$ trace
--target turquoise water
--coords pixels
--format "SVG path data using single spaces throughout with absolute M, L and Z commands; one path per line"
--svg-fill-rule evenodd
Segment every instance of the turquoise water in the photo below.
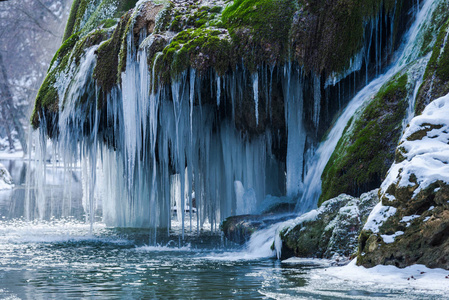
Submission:
M 285 263 L 273 258 L 252 258 L 246 251 L 225 243 L 220 235 L 204 233 L 199 236 L 189 236 L 184 243 L 177 236 L 165 237 L 164 246 L 149 247 L 145 245 L 149 232 L 145 230 L 108 228 L 98 223 L 90 234 L 89 226 L 73 220 L 33 223 L 16 221 L 0 221 L 0 297 L 12 299 L 64 299 L 68 298 L 99 299 L 385 299 L 442 299 L 446 297 L 444 293 L 405 287 L 393 284 L 366 284 L 362 285 L 316 272 L 325 270 L 330 266 L 311 264 L 306 261 L 302 263 Z
M 269 256 L 270 250 L 237 246 L 225 240 L 219 232 L 201 231 L 200 236 L 189 232 L 185 239 L 181 239 L 180 228 L 173 228 L 169 234 L 164 230 L 157 234 L 158 246 L 149 246 L 150 232 L 146 229 L 108 228 L 99 221 L 92 228 L 85 222 L 80 199 L 76 192 L 79 186 L 75 183 L 72 210 L 74 217 L 67 219 L 58 217 L 29 222 L 24 220 L 24 199 L 27 189 L 23 186 L 27 165 L 22 161 L 3 162 L 10 170 L 16 185 L 14 191 L 0 191 L 0 299 L 218 299 L 447 299 L 447 289 L 433 289 L 415 285 L 404 280 L 400 283 L 392 281 L 373 282 L 368 280 L 354 281 L 325 272 L 331 268 L 328 261 L 283 262 Z M 56 181 L 48 195 L 52 198 L 48 211 L 57 216 L 62 210 L 57 204 L 64 193 Z

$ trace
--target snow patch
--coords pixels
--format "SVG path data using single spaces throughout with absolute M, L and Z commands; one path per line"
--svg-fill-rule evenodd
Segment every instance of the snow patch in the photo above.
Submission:
M 393 234 L 391 235 L 381 235 L 382 238 L 385 243 L 388 244 L 393 243 L 396 237 L 399 236 L 403 235 L 405 233 L 402 231 L 398 231 Z
M 354 258 L 348 265 L 341 267 L 333 267 L 325 269 L 319 269 L 315 270 L 317 276 L 331 276 L 343 281 L 357 282 L 365 284 L 371 284 L 391 286 L 392 282 L 398 288 L 412 288 L 429 290 L 434 292 L 439 291 L 444 291 L 449 292 L 448 278 L 447 280 L 448 271 L 443 269 L 431 269 L 424 266 L 416 264 L 402 269 L 394 266 L 389 266 L 379 265 L 372 268 L 367 268 L 356 265 L 356 261 Z
M 391 206 L 383 206 L 381 202 L 379 202 L 374 208 L 370 214 L 366 223 L 363 229 L 364 230 L 370 230 L 374 233 L 378 233 L 379 232 L 379 228 L 383 223 L 383 222 L 396 213 L 397 209 Z
M 415 219 L 420 217 L 420 215 L 412 215 L 410 216 L 404 216 L 401 220 L 400 222 L 404 222 L 406 223 L 406 227 L 409 227 L 411 225 L 411 221 Z
M 414 117 L 405 131 L 400 143 L 400 147 L 404 149 L 403 153 L 405 160 L 399 163 L 395 163 L 390 169 L 386 179 L 383 183 L 381 188 L 384 195 L 391 200 L 391 196 L 385 192 L 392 183 L 400 187 L 405 187 L 416 186 L 413 197 L 433 183 L 437 181 L 442 181 L 449 184 L 449 121 L 447 117 L 449 113 L 449 94 L 432 102 L 428 105 L 420 116 Z

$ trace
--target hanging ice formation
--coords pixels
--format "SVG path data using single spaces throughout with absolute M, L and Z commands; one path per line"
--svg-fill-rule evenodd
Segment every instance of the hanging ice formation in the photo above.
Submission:
M 350 68 L 345 72 L 324 77 L 305 71 L 295 63 L 278 66 L 261 65 L 252 73 L 239 66 L 231 73 L 219 77 L 213 70 L 200 75 L 191 68 L 172 78 L 170 85 L 159 85 L 156 73 L 148 64 L 148 50 L 155 39 L 143 29 L 137 41 L 133 34 L 132 23 L 127 38 L 126 71 L 121 74 L 121 82 L 106 95 L 104 109 L 97 109 L 100 94 L 92 74 L 96 63 L 96 46 L 87 49 L 78 66 L 74 64 L 56 83 L 60 100 L 58 121 L 53 130 L 58 133 L 54 142 L 61 158 L 71 165 L 78 157 L 82 162 L 82 172 L 85 183 L 84 202 L 86 212 L 92 221 L 97 202 L 101 198 L 104 223 L 112 226 L 170 228 L 173 215 L 184 226 L 199 228 L 209 222 L 213 231 L 218 223 L 230 215 L 253 213 L 266 195 L 287 196 L 299 199 L 303 191 L 304 178 L 316 145 L 336 114 L 354 93 L 379 72 L 393 48 L 393 15 L 379 16 L 365 25 L 364 47 L 351 62 Z M 41 139 L 45 145 L 46 120 L 40 121 Z

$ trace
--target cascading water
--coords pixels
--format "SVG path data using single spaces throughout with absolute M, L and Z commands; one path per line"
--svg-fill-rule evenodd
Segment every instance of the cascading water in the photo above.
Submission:
M 369 102 L 382 86 L 409 63 L 418 59 L 419 51 L 416 49 L 421 46 L 425 28 L 425 24 L 428 24 L 434 10 L 438 5 L 438 1 L 426 1 L 422 9 L 417 13 L 415 21 L 409 30 L 405 37 L 405 41 L 398 57 L 393 65 L 389 68 L 387 72 L 381 75 L 372 81 L 357 94 L 349 103 L 328 134 L 325 141 L 321 143 L 314 155 L 308 162 L 308 171 L 305 177 L 304 183 L 305 189 L 300 201 L 297 203 L 297 211 L 303 213 L 315 207 L 321 194 L 321 176 L 345 129 L 349 121 L 359 109 Z M 415 88 L 413 94 L 408 100 L 408 111 L 405 121 L 405 125 L 413 116 L 413 110 L 416 97 L 429 57 L 429 55 L 421 60 L 412 79 Z

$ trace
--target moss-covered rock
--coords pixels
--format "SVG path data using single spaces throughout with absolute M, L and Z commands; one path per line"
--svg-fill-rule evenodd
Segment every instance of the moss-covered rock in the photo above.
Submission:
M 224 24 L 229 31 L 233 42 L 233 50 L 238 56 L 242 58 L 245 65 L 249 70 L 254 71 L 258 65 L 265 63 L 272 64 L 286 61 L 288 59 L 289 47 L 288 39 L 293 19 L 294 10 L 297 5 L 296 1 L 290 0 L 236 0 L 224 10 L 222 19 Z
M 119 67 L 120 51 L 126 51 L 126 48 L 122 49 L 123 42 L 128 22 L 130 18 L 130 13 L 129 13 L 122 17 L 111 38 L 102 44 L 97 51 L 97 63 L 95 67 L 93 76 L 101 90 L 101 98 L 98 104 L 100 108 L 102 107 L 107 94 L 111 91 L 113 87 L 119 83 L 120 74 L 125 65 L 123 64 Z M 126 54 L 122 54 L 125 58 L 126 61 Z
M 199 29 L 187 29 L 177 34 L 168 46 L 164 48 L 162 57 L 157 60 L 156 69 L 160 75 L 161 80 L 166 83 L 170 82 L 171 77 L 177 78 L 181 73 L 191 67 L 197 70 L 202 74 L 211 67 L 215 69 L 218 75 L 222 75 L 231 68 L 231 64 L 229 59 L 232 55 L 231 48 L 228 32 L 223 29 L 197 28 Z
M 386 172 L 394 160 L 395 150 L 402 131 L 402 121 L 405 116 L 408 99 L 414 88 L 413 84 L 408 84 L 408 75 L 402 71 L 382 87 L 372 101 L 357 115 L 348 124 L 346 129 L 328 163 L 322 175 L 322 192 L 319 203 L 343 193 L 358 196 L 363 193 L 379 186 L 385 177 Z
M 47 124 L 52 124 L 56 123 L 57 118 L 59 111 L 59 96 L 56 84 L 57 79 L 60 74 L 65 72 L 70 65 L 69 63 L 71 55 L 71 53 L 79 39 L 79 34 L 74 34 L 67 39 L 56 53 L 50 64 L 49 71 L 40 88 L 37 95 L 33 112 L 31 116 L 31 123 L 34 129 L 39 128 L 40 120 L 45 119 Z M 53 136 L 53 128 L 47 125 L 47 132 L 49 136 Z
M 152 33 L 156 43 L 147 44 L 151 51 L 147 51 L 149 67 L 156 71 L 153 83 L 159 86 L 170 83 L 171 79 L 177 79 L 190 68 L 196 69 L 201 77 L 211 70 L 220 77 L 230 74 L 240 67 L 254 73 L 264 66 L 277 66 L 280 70 L 284 63 L 292 61 L 318 74 L 341 72 L 346 68 L 351 58 L 363 48 L 364 31 L 367 21 L 381 14 L 400 13 L 404 0 L 398 1 L 396 8 L 393 1 L 371 0 L 367 3 L 355 0 L 323 2 L 290 0 L 236 0 L 232 2 L 217 0 L 205 2 L 176 2 L 161 0 L 142 2 L 135 8 L 136 0 L 74 0 L 64 39 L 66 43 L 61 48 L 57 57 L 69 56 L 72 48 L 69 47 L 75 37 L 82 39 L 96 28 L 112 28 L 115 33 L 97 49 L 98 61 L 94 73 L 94 77 L 100 89 L 99 107 L 103 107 L 105 97 L 121 80 L 121 74 L 126 68 L 126 58 L 129 45 L 127 35 L 134 34 L 134 47 L 138 48 L 140 41 Z M 36 103 L 36 112 L 45 110 L 58 101 L 54 95 L 55 76 L 51 74 L 43 85 L 41 94 Z M 37 128 L 39 121 L 39 114 L 34 113 L 33 124 Z M 256 124 L 249 129 L 256 132 L 264 129 Z M 69 67 L 69 65 L 60 64 L 60 69 Z M 241 120 L 249 120 L 247 113 Z M 43 102 L 42 98 L 52 100 Z M 86 47 L 78 47 L 75 51 Z M 94 42 L 105 40 L 101 38 Z M 94 43 L 84 40 L 88 44 Z M 79 58 L 80 53 L 74 55 Z M 55 112 L 57 106 L 53 106 Z
M 36 129 L 39 125 L 41 119 L 46 119 L 47 131 L 50 137 L 54 136 L 54 129 L 51 125 L 55 124 L 58 118 L 60 97 L 57 85 L 57 80 L 62 76 L 66 75 L 73 63 L 75 66 L 79 65 L 81 57 L 84 55 L 85 50 L 105 40 L 110 36 L 111 32 L 107 30 L 99 29 L 90 32 L 82 37 L 78 34 L 74 34 L 66 40 L 57 52 L 51 62 L 48 73 L 38 92 L 33 112 L 31 116 L 31 125 Z
M 371 230 L 363 230 L 360 236 L 359 244 L 360 250 L 358 254 L 357 263 L 366 267 L 372 267 L 379 264 L 396 266 L 402 268 L 416 263 L 425 265 L 431 268 L 444 268 L 449 269 L 449 206 L 447 202 L 449 198 L 449 188 L 447 184 L 438 181 L 412 198 L 410 193 L 398 191 L 394 194 L 399 203 L 395 214 L 387 219 L 380 227 L 378 233 Z
M 449 15 L 449 2 L 440 0 L 436 2 L 438 7 L 433 11 L 432 16 L 429 23 L 423 24 L 424 30 L 422 36 L 417 36 L 418 39 L 421 39 L 421 43 L 420 56 L 424 56 L 432 51 L 439 32 L 442 27 L 446 22 Z
M 242 215 L 240 216 L 229 217 L 221 224 L 220 228 L 223 232 L 225 237 L 229 240 L 233 242 L 241 245 L 248 241 L 253 233 L 262 227 L 264 223 L 260 215 Z
M 396 18 L 400 15 L 403 8 L 403 2 L 370 0 L 368 1 L 346 0 L 319 1 L 303 0 L 298 2 L 302 4 L 299 9 L 295 12 L 291 34 L 292 44 L 292 49 L 296 60 L 305 66 L 308 70 L 314 70 L 318 73 L 324 70 L 329 74 L 333 72 L 340 72 L 348 68 L 350 64 L 350 59 L 356 55 L 363 46 L 364 31 L 366 22 L 382 12 L 386 14 L 396 13 Z
M 359 199 L 343 194 L 324 202 L 320 208 L 303 215 L 294 220 L 286 222 L 283 229 L 279 232 L 282 242 L 282 256 L 286 258 L 289 254 L 300 257 L 333 258 L 345 257 L 347 258 L 355 254 L 357 250 L 357 241 L 361 230 L 371 210 L 378 201 L 377 189 L 368 193 L 363 194 Z
M 65 40 L 75 33 L 79 34 L 88 32 L 100 25 L 106 25 L 103 27 L 107 28 L 112 26 L 117 23 L 116 18 L 120 18 L 123 14 L 134 7 L 138 0 L 74 0 L 66 27 L 63 40 Z

